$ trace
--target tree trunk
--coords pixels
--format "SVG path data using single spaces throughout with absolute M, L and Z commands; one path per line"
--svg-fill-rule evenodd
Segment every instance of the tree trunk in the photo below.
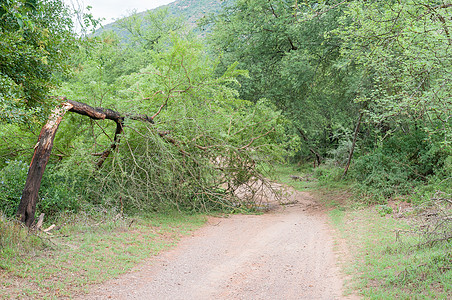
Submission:
M 38 194 L 44 172 L 52 150 L 54 138 L 59 125 L 64 115 L 70 107 L 67 103 L 65 103 L 54 110 L 47 122 L 43 127 L 38 138 L 38 142 L 35 147 L 27 178 L 21 199 L 17 212 L 17 216 L 27 227 L 31 227 L 34 221 L 37 201 L 38 201 Z
M 322 158 L 320 154 L 316 152 L 313 148 L 309 148 L 309 149 L 315 156 L 317 164 L 317 167 L 319 167 L 322 161 Z M 314 169 L 315 167 L 315 162 L 314 164 Z
M 354 151 L 359 130 L 362 118 L 364 113 L 362 112 L 361 112 L 355 129 L 354 136 L 351 149 L 350 150 L 348 160 L 342 176 L 343 179 L 347 174 L 352 158 Z

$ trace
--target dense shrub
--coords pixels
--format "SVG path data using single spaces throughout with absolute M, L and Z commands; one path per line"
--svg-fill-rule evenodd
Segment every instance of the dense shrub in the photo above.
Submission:
M 49 165 L 44 175 L 39 193 L 39 201 L 37 205 L 37 213 L 45 213 L 48 217 L 62 211 L 76 211 L 79 207 L 79 198 L 77 193 L 71 188 L 70 181 L 70 173 L 66 177 L 59 173 L 54 166 Z M 8 161 L 6 167 L 2 169 L 0 177 L 0 209 L 6 217 L 14 217 L 21 198 L 27 175 L 28 169 L 28 164 L 18 160 Z
M 447 162 L 450 155 L 446 147 L 442 148 L 438 147 L 438 143 L 432 143 L 423 131 L 417 130 L 409 134 L 397 134 L 387 140 L 379 147 L 355 159 L 354 163 L 350 173 L 351 177 L 356 180 L 358 190 L 366 194 L 370 194 L 379 197 L 387 198 L 396 195 L 401 195 L 410 194 L 414 188 L 421 184 L 428 185 L 432 178 L 445 178 L 448 169 Z
M 21 197 L 25 182 L 27 177 L 28 165 L 21 161 L 16 160 L 12 161 L 6 161 L 7 165 L 2 170 L 0 174 L 0 209 L 6 216 L 10 217 L 14 216 Z
M 74 181 L 71 177 L 71 173 L 66 176 L 62 175 L 54 166 L 50 165 L 46 170 L 46 174 L 44 175 L 39 195 L 40 199 L 37 205 L 37 211 L 40 213 L 44 213 L 48 216 L 54 215 L 60 212 L 68 211 L 72 211 L 74 212 L 78 210 L 80 206 L 80 198 L 76 190 L 71 183 Z
M 328 164 L 322 165 L 319 167 L 314 169 L 314 177 L 318 179 L 321 183 L 330 183 L 335 181 L 339 181 L 343 172 L 343 169 L 338 167 L 333 164 Z
M 358 158 L 353 166 L 351 174 L 357 182 L 357 186 L 360 191 L 368 194 L 372 194 L 376 196 L 389 197 L 394 194 L 406 194 L 411 189 L 414 182 L 409 180 L 411 173 L 408 167 L 404 166 L 400 161 L 398 161 L 391 156 L 381 152 L 378 148 L 377 150 Z

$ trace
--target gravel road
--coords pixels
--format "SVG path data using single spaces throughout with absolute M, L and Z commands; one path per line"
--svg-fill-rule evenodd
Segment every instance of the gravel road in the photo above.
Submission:
M 237 215 L 227 218 L 209 218 L 208 224 L 190 236 L 183 238 L 176 248 L 154 258 L 122 277 L 94 287 L 91 292 L 79 299 L 166 299 L 170 300 L 234 299 L 351 299 L 343 296 L 343 280 L 337 266 L 330 229 L 327 224 L 325 215 L 307 192 L 293 192 L 294 204 L 281 206 L 262 215 Z

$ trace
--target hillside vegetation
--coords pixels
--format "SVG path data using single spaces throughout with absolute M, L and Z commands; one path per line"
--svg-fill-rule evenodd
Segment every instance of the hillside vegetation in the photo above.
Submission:
M 104 25 L 104 27 L 96 29 L 93 35 L 98 36 L 105 32 L 112 31 L 119 35 L 122 40 L 126 40 L 130 33 L 121 24 L 128 18 L 137 20 L 146 26 L 149 24 L 146 17 L 150 11 L 156 12 L 159 11 L 163 11 L 170 16 L 181 20 L 189 29 L 193 30 L 198 35 L 204 36 L 204 30 L 200 30 L 198 27 L 198 22 L 212 15 L 218 14 L 223 8 L 229 6 L 234 1 L 228 0 L 177 0 L 167 5 L 161 6 L 153 10 L 135 13 L 132 13 L 132 15 L 115 22 Z M 151 31 L 156 28 L 151 27 Z

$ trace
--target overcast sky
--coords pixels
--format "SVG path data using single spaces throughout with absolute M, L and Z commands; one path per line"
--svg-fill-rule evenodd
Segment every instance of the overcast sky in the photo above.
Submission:
M 85 7 L 90 6 L 92 7 L 91 12 L 95 18 L 106 18 L 101 24 L 106 24 L 111 23 L 117 19 L 127 15 L 134 10 L 141 12 L 146 10 L 155 8 L 176 1 L 174 0 L 63 0 L 71 6 L 75 4 L 75 7 Z

